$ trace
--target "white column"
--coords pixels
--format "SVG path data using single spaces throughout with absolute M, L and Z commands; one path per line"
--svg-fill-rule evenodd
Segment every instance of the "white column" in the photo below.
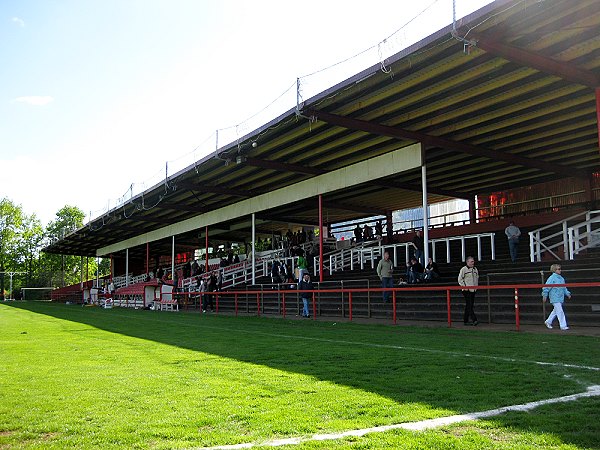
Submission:
M 255 225 L 255 213 L 252 213 L 252 240 L 251 247 L 252 269 L 252 285 L 255 285 L 256 270 L 255 251 L 255 236 L 256 232 Z
M 171 279 L 173 283 L 175 279 L 175 237 L 173 234 L 172 239 L 172 250 L 171 254 L 172 258 L 171 269 Z
M 125 285 L 128 286 L 129 284 L 129 250 L 127 247 L 126 252 L 126 272 L 125 276 L 126 280 L 125 281 Z
M 422 164 L 421 168 L 422 174 L 422 192 L 423 214 L 423 229 L 424 251 L 424 266 L 426 266 L 428 261 L 429 253 L 429 246 L 428 223 L 429 219 L 428 214 L 427 191 L 427 181 L 426 172 L 425 157 L 425 153 L 423 150 Z

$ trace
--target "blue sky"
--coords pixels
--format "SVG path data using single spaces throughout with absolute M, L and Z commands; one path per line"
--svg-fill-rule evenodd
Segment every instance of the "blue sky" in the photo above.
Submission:
M 295 82 L 301 76 L 302 93 L 307 98 L 452 22 L 452 0 L 416 2 L 385 0 L 371 2 L 344 0 L 291 2 L 270 0 L 1 0 L 0 5 L 0 197 L 7 197 L 47 223 L 64 204 L 76 205 L 93 218 L 117 203 L 119 197 L 137 193 L 164 177 L 166 162 L 170 175 L 215 150 L 217 128 L 221 145 L 249 132 L 296 104 Z M 458 18 L 490 2 L 486 0 L 456 0 Z M 321 70 L 370 48 L 361 56 L 327 70 Z M 403 26 L 429 6 L 427 10 L 408 25 Z M 319 70 L 317 75 L 302 77 Z M 251 121 L 244 120 L 258 113 Z

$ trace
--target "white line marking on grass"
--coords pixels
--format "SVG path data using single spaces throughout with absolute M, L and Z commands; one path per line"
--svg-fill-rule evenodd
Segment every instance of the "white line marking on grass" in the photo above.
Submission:
M 209 326 L 200 323 L 190 324 L 176 322 L 178 326 L 187 326 L 195 328 L 199 326 L 205 329 L 209 329 L 259 335 L 271 337 L 332 343 L 337 344 L 378 348 L 385 348 L 397 350 L 405 350 L 428 353 L 441 354 L 462 357 L 487 359 L 491 360 L 509 362 L 522 363 L 565 368 L 589 370 L 594 371 L 600 371 L 600 367 L 579 365 L 556 362 L 547 362 L 527 360 L 505 357 L 456 352 L 443 350 L 424 348 L 365 342 L 321 338 L 298 335 L 291 335 L 251 330 L 244 330 L 236 328 Z M 143 317 L 135 319 L 150 321 L 165 324 L 168 320 Z
M 257 443 L 247 443 L 208 447 L 204 447 L 198 450 L 230 450 L 250 448 L 258 446 L 265 446 L 276 447 L 286 445 L 295 445 L 310 441 L 320 441 L 340 439 L 347 437 L 360 437 L 370 433 L 379 433 L 397 429 L 403 429 L 413 431 L 422 431 L 467 421 L 497 416 L 512 411 L 522 412 L 531 410 L 544 405 L 569 402 L 584 398 L 600 396 L 600 385 L 594 385 L 587 388 L 586 392 L 566 396 L 531 402 L 523 404 L 507 406 L 485 411 L 450 416 L 420 421 L 388 425 L 328 434 L 316 434 L 310 437 L 281 439 Z

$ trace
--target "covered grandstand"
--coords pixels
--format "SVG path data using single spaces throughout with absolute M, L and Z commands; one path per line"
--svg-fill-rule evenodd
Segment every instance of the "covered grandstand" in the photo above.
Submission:
M 318 227 L 375 216 L 391 219 L 392 212 L 458 198 L 470 201 L 470 227 L 486 221 L 527 214 L 527 201 L 541 197 L 546 190 L 559 188 L 555 195 L 561 202 L 533 208 L 528 225 L 550 223 L 554 214 L 594 210 L 600 198 L 600 123 L 600 2 L 593 0 L 497 0 L 389 58 L 384 71 L 379 63 L 301 103 L 235 142 L 223 147 L 47 247 L 45 252 L 114 259 L 113 274 L 149 272 L 161 258 L 188 254 L 211 243 L 250 242 L 258 235 L 283 234 L 294 225 Z M 492 193 L 529 190 L 531 197 L 509 211 L 479 213 L 475 198 L 489 198 Z M 397 241 L 389 226 L 386 239 Z

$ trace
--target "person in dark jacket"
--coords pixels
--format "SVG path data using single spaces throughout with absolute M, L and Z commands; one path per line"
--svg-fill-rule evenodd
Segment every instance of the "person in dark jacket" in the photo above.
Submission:
M 299 292 L 303 302 L 303 306 L 302 317 L 310 317 L 309 310 L 309 301 L 312 297 L 313 293 L 311 292 Z M 314 290 L 313 284 L 310 280 L 310 276 L 308 272 L 304 272 L 303 276 L 298 285 L 298 291 L 309 290 Z
M 429 256 L 427 266 L 425 267 L 424 280 L 428 281 L 432 281 L 438 279 L 440 276 L 440 272 L 437 263 L 433 261 L 434 260 L 430 257 Z
M 410 260 L 410 263 L 407 267 L 407 275 L 409 284 L 414 284 L 423 281 L 424 275 L 423 271 L 423 267 L 414 255 Z

